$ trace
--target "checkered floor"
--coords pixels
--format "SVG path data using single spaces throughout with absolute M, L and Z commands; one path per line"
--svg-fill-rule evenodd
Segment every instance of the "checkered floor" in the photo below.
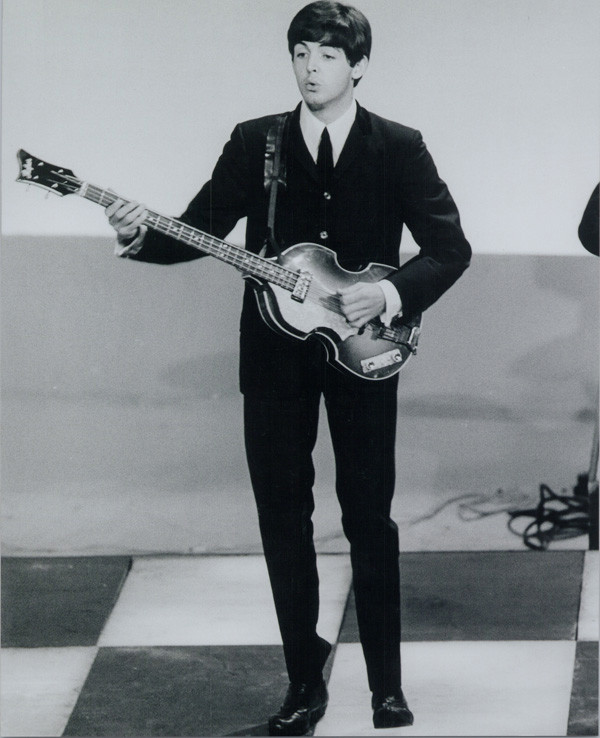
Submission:
M 2 565 L 2 736 L 177 736 L 266 735 L 266 718 L 278 705 L 286 689 L 286 679 L 264 562 L 261 556 L 213 556 L 5 558 Z M 405 693 L 416 718 L 413 728 L 376 732 L 372 727 L 365 671 L 357 635 L 349 559 L 345 554 L 319 555 L 322 590 L 321 634 L 336 644 L 328 670 L 330 705 L 315 734 L 320 735 L 536 736 L 598 735 L 598 553 L 581 551 L 406 553 L 400 559 L 403 588 L 403 666 Z

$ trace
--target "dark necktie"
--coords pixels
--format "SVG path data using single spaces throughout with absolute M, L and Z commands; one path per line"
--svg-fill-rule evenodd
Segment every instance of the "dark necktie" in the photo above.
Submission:
M 320 141 L 317 158 L 317 168 L 320 177 L 325 186 L 329 185 L 331 181 L 334 167 L 333 160 L 333 156 L 331 142 L 327 128 L 325 126 Z

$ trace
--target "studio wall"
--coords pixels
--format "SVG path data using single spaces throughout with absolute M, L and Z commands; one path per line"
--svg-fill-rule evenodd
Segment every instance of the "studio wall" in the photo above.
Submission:
M 71 197 L 59 203 L 15 185 L 17 148 L 23 148 L 40 158 L 74 169 L 77 175 L 169 214 L 178 215 L 210 173 L 220 151 L 237 121 L 292 108 L 298 99 L 285 39 L 290 19 L 304 3 L 291 0 L 7 0 L 3 4 L 3 232 L 8 233 L 107 235 L 109 231 L 100 209 Z M 384 116 L 420 129 L 459 205 L 465 228 L 477 253 L 580 254 L 575 225 L 599 176 L 599 124 L 600 7 L 595 0 L 364 0 L 358 4 L 372 23 L 374 43 L 370 67 L 356 92 L 361 104 Z

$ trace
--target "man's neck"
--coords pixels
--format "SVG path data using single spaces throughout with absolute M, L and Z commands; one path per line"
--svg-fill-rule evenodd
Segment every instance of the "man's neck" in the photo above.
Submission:
M 334 122 L 346 113 L 354 103 L 354 95 L 320 109 L 313 109 L 307 106 L 311 113 L 319 120 L 326 125 L 328 125 Z

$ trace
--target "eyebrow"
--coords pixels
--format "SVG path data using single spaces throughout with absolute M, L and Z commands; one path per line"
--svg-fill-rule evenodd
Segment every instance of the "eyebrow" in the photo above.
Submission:
M 336 46 L 330 43 L 325 43 L 317 42 L 320 48 L 327 48 L 331 49 L 335 51 L 343 51 L 342 47 Z M 306 50 L 308 50 L 308 46 L 306 42 L 300 41 L 294 45 L 294 50 L 299 46 L 303 47 Z
M 326 47 L 334 49 L 340 49 L 343 47 L 337 46 L 330 42 L 315 42 L 321 47 Z M 294 46 L 301 46 L 308 49 L 308 43 L 315 43 L 310 41 L 298 41 Z

